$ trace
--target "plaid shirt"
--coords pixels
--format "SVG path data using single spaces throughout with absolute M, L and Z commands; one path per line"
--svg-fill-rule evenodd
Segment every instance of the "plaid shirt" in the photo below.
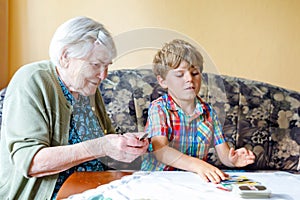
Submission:
M 176 104 L 170 95 L 166 94 L 151 103 L 148 113 L 148 118 L 145 130 L 149 135 L 150 138 L 156 136 L 166 136 L 169 142 L 169 146 L 174 148 L 185 154 L 205 160 L 207 160 L 208 150 L 213 139 L 215 145 L 217 145 L 226 142 L 222 132 L 222 127 L 213 108 L 208 104 L 202 101 L 200 97 L 195 98 L 196 108 L 192 115 L 186 115 L 182 109 Z M 141 169 L 146 171 L 161 170 L 177 170 L 172 167 L 167 166 L 157 161 L 152 153 L 145 155 L 143 161 Z M 151 143 L 149 146 L 149 151 L 153 152 Z

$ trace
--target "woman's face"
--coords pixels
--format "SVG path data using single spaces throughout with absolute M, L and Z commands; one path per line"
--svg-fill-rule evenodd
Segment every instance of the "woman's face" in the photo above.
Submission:
M 68 58 L 68 63 L 65 68 L 66 72 L 62 78 L 65 84 L 69 90 L 75 98 L 80 94 L 84 96 L 94 95 L 98 87 L 102 80 L 103 80 L 107 77 L 108 67 L 112 62 L 110 55 L 106 48 L 100 45 L 95 45 L 90 54 L 83 58 Z

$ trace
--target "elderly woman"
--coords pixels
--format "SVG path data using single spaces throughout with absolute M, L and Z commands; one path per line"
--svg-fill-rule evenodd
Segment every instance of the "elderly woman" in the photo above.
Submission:
M 125 162 L 131 162 L 146 151 L 148 146 L 148 140 L 141 141 L 137 139 L 142 133 L 128 133 L 121 135 L 114 134 L 114 130 L 108 117 L 98 87 L 102 80 L 106 78 L 108 68 L 116 54 L 115 45 L 109 32 L 99 23 L 87 17 L 77 17 L 66 22 L 57 29 L 52 39 L 49 50 L 51 61 L 42 61 L 29 64 L 24 66 L 18 70 L 8 85 L 4 102 L 0 152 L 0 199 L 54 199 L 60 187 L 69 175 L 76 171 L 100 171 L 106 168 L 98 158 L 108 156 L 114 159 Z

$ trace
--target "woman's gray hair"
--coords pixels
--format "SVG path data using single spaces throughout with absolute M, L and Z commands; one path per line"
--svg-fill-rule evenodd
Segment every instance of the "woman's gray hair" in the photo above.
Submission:
M 68 57 L 81 58 L 85 57 L 89 53 L 93 47 L 96 41 L 105 46 L 111 55 L 111 59 L 116 58 L 116 48 L 110 33 L 106 30 L 102 24 L 90 18 L 86 17 L 77 17 L 67 21 L 58 27 L 52 38 L 49 49 L 49 55 L 51 60 L 56 66 L 60 66 L 60 59 L 63 53 L 67 53 Z

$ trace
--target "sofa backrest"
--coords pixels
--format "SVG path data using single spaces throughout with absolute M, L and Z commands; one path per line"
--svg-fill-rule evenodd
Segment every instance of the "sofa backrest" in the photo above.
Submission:
M 300 138 L 300 93 L 282 88 L 266 83 L 250 80 L 222 75 L 206 74 L 204 72 L 201 90 L 199 95 L 207 102 L 211 103 L 219 115 L 219 119 L 224 125 L 223 129 L 229 145 L 235 148 L 244 147 L 253 150 L 257 158 L 255 165 L 247 166 L 247 169 L 268 169 L 299 170 Z M 117 132 L 143 131 L 147 118 L 147 113 L 150 102 L 166 92 L 158 85 L 155 77 L 150 69 L 139 69 L 125 70 L 120 70 L 110 71 L 106 80 L 103 81 L 100 87 L 106 107 L 108 113 L 112 120 L 113 124 L 116 128 Z M 221 168 L 226 168 L 221 163 L 216 155 L 214 148 L 211 148 L 209 152 L 209 162 Z
M 204 72 L 201 90 L 199 95 L 207 102 L 211 103 L 216 110 L 222 123 L 225 136 L 230 146 L 237 148 L 245 146 L 256 154 L 256 163 L 246 168 L 247 169 L 299 170 L 300 148 L 300 93 L 282 88 L 269 84 L 261 82 L 221 75 L 205 74 Z M 124 69 L 120 70 L 109 71 L 108 77 L 101 83 L 100 88 L 107 111 L 117 132 L 124 132 L 143 131 L 147 118 L 147 112 L 151 101 L 157 98 L 166 92 L 158 85 L 155 77 L 150 69 Z M 210 148 L 208 162 L 222 168 L 226 168 L 220 162 L 215 152 L 214 148 Z M 2 119 L 2 112 L 5 89 L 0 91 L 0 123 Z

